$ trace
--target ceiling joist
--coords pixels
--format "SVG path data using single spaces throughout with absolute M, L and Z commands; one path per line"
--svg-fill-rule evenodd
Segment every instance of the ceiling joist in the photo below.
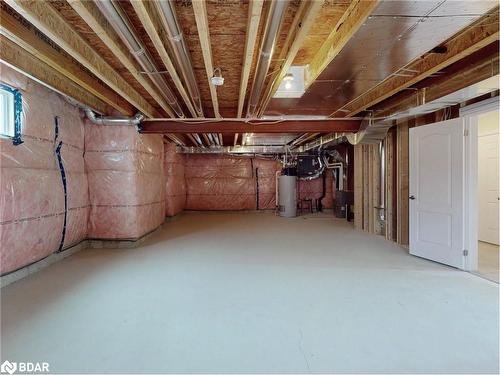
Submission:
M 220 118 L 218 101 L 216 87 L 211 83 L 211 79 L 214 73 L 214 69 L 212 61 L 211 45 L 207 13 L 205 0 L 193 0 L 192 3 L 200 43 L 202 51 L 205 68 L 213 106 L 215 117 Z
M 499 45 L 498 42 L 490 45 L 460 61 L 449 67 L 447 74 L 429 78 L 417 85 L 421 87 L 414 90 L 405 90 L 394 96 L 378 104 L 371 108 L 377 117 L 385 117 L 402 112 L 427 102 L 432 101 L 499 74 L 499 58 L 498 49 Z
M 0 20 L 0 33 L 48 65 L 76 83 L 124 115 L 130 116 L 135 113 L 134 107 L 125 100 L 99 81 L 77 66 L 72 59 L 63 54 L 30 30 L 18 20 L 14 17 L 6 12 L 4 12 Z
M 146 31 L 160 57 L 175 85 L 190 112 L 193 117 L 197 117 L 197 114 L 194 108 L 187 92 L 176 70 L 172 61 L 169 56 L 161 39 L 159 32 L 159 25 L 156 25 L 153 19 L 146 8 L 145 4 L 141 1 L 132 1 L 131 3 L 142 25 Z
M 476 21 L 450 40 L 442 45 L 446 52 L 442 53 L 428 53 L 422 57 L 420 57 L 401 69 L 405 71 L 405 74 L 393 74 L 376 86 L 345 105 L 331 114 L 332 117 L 338 116 L 349 117 L 354 116 L 359 113 L 424 79 L 482 48 L 498 39 L 499 35 L 499 23 L 498 6 L 496 8 Z
M 117 72 L 85 41 L 57 11 L 44 1 L 30 0 L 6 0 L 4 1 L 59 46 L 94 74 L 106 84 L 148 117 L 156 117 L 158 114 L 154 107 L 150 104 Z
M 36 81 L 41 83 L 62 94 L 72 98 L 83 105 L 104 114 L 110 113 L 112 109 L 109 105 L 86 90 L 64 75 L 36 57 L 1 34 L 0 39 L 0 60 L 10 66 Z
M 238 103 L 237 118 L 241 118 L 248 84 L 249 77 L 254 55 L 258 32 L 264 1 L 262 0 L 250 0 L 249 7 L 247 25 L 244 57 L 242 69 L 239 96 Z
M 147 78 L 143 75 L 130 55 L 121 45 L 119 39 L 113 34 L 109 32 L 110 28 L 102 15 L 95 6 L 92 1 L 78 0 L 67 0 L 70 5 L 95 33 L 116 57 L 120 62 L 132 75 L 148 92 L 153 98 L 169 116 L 174 117 L 175 115 L 171 108 L 163 97 Z
M 299 50 L 302 46 L 310 29 L 323 5 L 322 1 L 303 1 L 300 5 L 289 31 L 283 47 L 277 61 L 283 61 L 274 79 L 272 79 L 264 92 L 262 103 L 258 112 L 260 117 L 263 114 L 270 100 L 277 90 L 292 64 Z
M 313 58 L 309 66 L 308 75 L 305 85 L 307 89 L 319 76 L 340 52 L 351 38 L 358 30 L 378 4 L 378 0 L 353 0 L 326 40 Z

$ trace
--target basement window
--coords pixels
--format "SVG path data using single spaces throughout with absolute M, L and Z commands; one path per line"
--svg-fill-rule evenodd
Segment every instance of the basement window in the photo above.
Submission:
M 0 83 L 0 137 L 12 139 L 15 146 L 22 143 L 21 136 L 21 123 L 22 101 L 21 93 L 16 89 Z

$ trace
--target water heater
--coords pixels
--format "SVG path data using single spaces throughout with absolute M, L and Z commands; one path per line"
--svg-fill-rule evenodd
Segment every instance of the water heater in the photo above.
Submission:
M 280 216 L 285 217 L 296 217 L 297 205 L 297 176 L 281 175 L 278 179 L 278 186 L 279 208 L 279 212 Z

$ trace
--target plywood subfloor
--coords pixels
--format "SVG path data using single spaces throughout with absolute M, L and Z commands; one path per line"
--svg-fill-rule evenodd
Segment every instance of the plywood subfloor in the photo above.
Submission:
M 187 214 L 169 223 L 140 248 L 84 250 L 27 278 L 2 289 L 2 361 L 48 361 L 52 373 L 130 372 L 276 373 L 340 372 L 401 373 L 472 373 L 499 372 L 499 328 L 498 285 L 473 275 L 408 255 L 406 251 L 378 237 L 353 230 L 350 224 L 325 215 L 286 219 L 267 214 L 221 214 Z

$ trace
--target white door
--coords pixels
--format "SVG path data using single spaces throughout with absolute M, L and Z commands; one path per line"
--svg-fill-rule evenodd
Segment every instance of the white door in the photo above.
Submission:
M 463 186 L 464 172 L 464 122 L 463 118 L 459 118 L 410 129 L 409 140 L 409 179 L 410 203 L 409 207 L 410 231 L 410 254 L 425 258 L 455 267 L 464 268 L 463 208 L 464 204 L 464 190 Z
M 500 240 L 499 223 L 499 201 L 500 197 L 499 188 L 500 181 L 499 180 L 499 140 L 500 134 L 495 134 L 483 135 L 478 137 L 478 184 L 479 206 L 479 221 L 478 240 L 499 245 Z

